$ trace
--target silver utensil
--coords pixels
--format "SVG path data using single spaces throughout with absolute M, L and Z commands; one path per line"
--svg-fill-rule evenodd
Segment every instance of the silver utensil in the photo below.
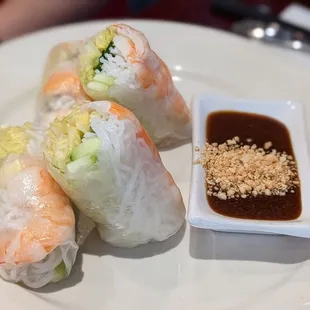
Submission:
M 236 22 L 232 25 L 232 31 L 238 34 L 267 43 L 273 44 L 277 46 L 307 53 L 310 53 L 310 38 L 306 32 L 300 31 L 285 27 L 276 22 L 266 22 L 254 20 L 244 20 Z

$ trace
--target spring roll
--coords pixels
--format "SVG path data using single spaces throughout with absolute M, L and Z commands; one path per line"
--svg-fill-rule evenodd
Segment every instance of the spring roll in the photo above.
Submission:
M 45 67 L 42 79 L 42 83 L 37 104 L 37 114 L 33 124 L 42 132 L 46 130 L 51 122 L 56 118 L 62 118 L 69 114 L 76 100 L 84 100 L 89 101 L 90 99 L 84 91 L 81 85 L 77 70 L 77 64 L 81 49 L 83 45 L 84 41 L 74 41 L 61 43 L 52 48 L 48 56 Z M 94 223 L 82 213 L 75 210 L 76 222 L 77 244 L 82 245 L 94 227 Z
M 53 179 L 45 168 L 43 158 L 36 153 L 35 142 L 28 125 L 22 127 L 9 127 L 0 129 L 0 276 L 5 280 L 16 283 L 21 283 L 32 288 L 39 288 L 51 282 L 57 282 L 67 277 L 70 273 L 76 257 L 78 247 L 75 241 L 75 218 L 69 199 L 60 187 Z
M 44 84 L 52 74 L 57 71 L 75 70 L 76 65 L 80 54 L 81 48 L 83 47 L 84 41 L 70 41 L 66 42 L 60 43 L 53 47 L 50 51 L 47 58 L 44 69 L 42 80 Z
M 185 214 L 184 204 L 179 190 L 170 174 L 165 168 L 155 146 L 149 136 L 134 115 L 127 109 L 115 103 L 107 101 L 100 101 L 77 106 L 74 111 L 62 120 L 56 119 L 47 131 L 47 135 L 44 147 L 44 153 L 48 169 L 51 174 L 73 201 L 77 207 L 95 222 L 101 239 L 113 245 L 121 247 L 132 247 L 152 241 L 161 241 L 166 239 L 177 232 L 182 225 Z
M 133 112 L 150 135 L 157 147 L 166 148 L 188 140 L 191 135 L 190 115 L 189 110 L 183 98 L 174 85 L 171 74 L 166 65 L 151 48 L 148 41 L 142 33 L 126 25 L 116 23 L 99 33 L 86 42 L 80 56 L 79 71 L 80 78 L 85 91 L 94 100 L 111 100 L 119 103 Z
M 83 46 L 83 41 L 74 41 L 59 44 L 52 49 L 49 54 L 46 63 L 42 79 L 41 87 L 37 101 L 37 113 L 36 124 L 47 127 L 52 120 L 57 117 L 62 117 L 68 114 L 73 103 L 76 99 L 84 100 L 88 100 L 90 99 L 84 91 L 79 78 L 77 70 L 78 58 L 80 54 L 81 47 Z

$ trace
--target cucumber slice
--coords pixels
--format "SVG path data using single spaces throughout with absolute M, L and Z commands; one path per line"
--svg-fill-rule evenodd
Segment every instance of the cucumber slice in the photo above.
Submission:
M 67 277 L 67 272 L 66 267 L 64 262 L 62 261 L 55 269 L 55 275 L 53 279 L 51 281 L 52 283 L 56 283 L 62 280 Z
M 73 149 L 71 156 L 71 160 L 74 161 L 86 155 L 92 156 L 93 155 L 97 155 L 97 154 L 100 149 L 102 144 L 101 143 L 100 139 L 96 137 L 94 137 L 92 138 L 86 139 L 86 140 L 82 142 L 79 146 Z
M 94 81 L 93 81 L 89 83 L 88 82 L 87 87 L 90 89 L 96 91 L 107 91 L 109 88 L 110 87 L 106 84 L 100 82 Z
M 109 86 L 115 85 L 114 84 L 114 78 L 108 76 L 108 75 L 101 73 L 99 73 L 95 75 L 93 79 L 94 79 L 94 81 L 100 82 L 105 84 Z
M 96 157 L 92 156 L 86 155 L 68 164 L 67 165 L 66 167 L 69 173 L 75 173 L 79 171 L 79 170 L 83 168 L 84 169 L 92 166 L 96 161 Z

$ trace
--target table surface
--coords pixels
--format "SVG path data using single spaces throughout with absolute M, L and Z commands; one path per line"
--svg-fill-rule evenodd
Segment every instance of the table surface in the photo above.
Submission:
M 122 0 L 111 0 L 107 5 L 103 11 L 95 18 L 120 18 L 127 17 L 155 19 L 161 19 L 179 21 L 199 24 L 228 30 L 236 19 L 230 16 L 216 13 L 211 10 L 211 0 L 157 0 L 154 4 L 150 5 L 140 13 L 136 14 L 130 11 L 126 1 Z M 265 4 L 271 7 L 274 14 L 277 14 L 288 5 L 295 1 L 283 0 L 268 0 L 264 1 L 260 0 L 245 0 L 242 2 L 249 4 Z M 299 3 L 310 6 L 310 0 L 297 1 Z

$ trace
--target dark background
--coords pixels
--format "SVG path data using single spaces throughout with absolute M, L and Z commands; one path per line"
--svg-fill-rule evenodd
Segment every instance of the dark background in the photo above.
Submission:
M 157 0 L 149 1 L 154 3 L 147 4 L 145 8 L 137 11 L 137 8 L 133 8 L 127 1 L 121 0 L 111 0 L 107 5 L 102 13 L 98 14 L 95 18 L 136 18 L 159 19 L 172 20 L 176 21 L 194 23 L 218 28 L 225 29 L 229 29 L 231 25 L 237 19 L 230 16 L 216 13 L 211 10 L 211 0 Z M 264 1 L 250 0 L 243 0 L 244 3 L 251 4 L 265 4 L 271 7 L 273 13 L 277 14 L 289 4 L 293 2 L 302 4 L 309 7 L 310 5 L 310 0 L 299 1 L 277 0 L 268 0 Z

